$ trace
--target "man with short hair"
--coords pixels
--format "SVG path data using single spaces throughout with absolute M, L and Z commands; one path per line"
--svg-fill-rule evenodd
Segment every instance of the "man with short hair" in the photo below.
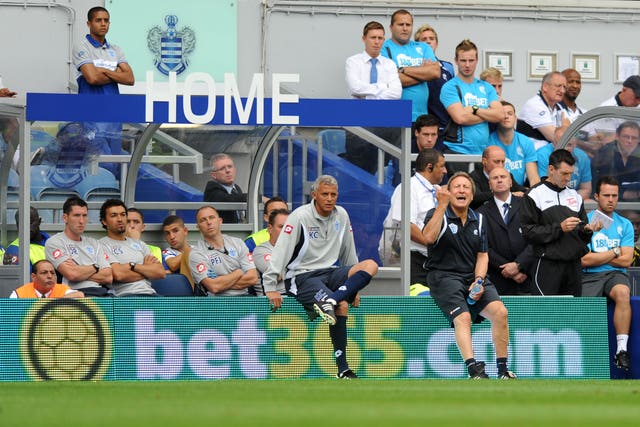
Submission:
M 505 168 L 497 167 L 489 173 L 489 184 L 494 197 L 476 210 L 485 217 L 488 242 L 489 264 L 489 277 L 500 295 L 531 295 L 529 273 L 533 263 L 532 248 L 527 243 L 522 235 L 520 219 L 520 211 L 522 204 L 522 198 L 511 193 L 510 188 L 512 183 L 509 172 Z
M 208 202 L 235 203 L 242 202 L 246 202 L 247 196 L 235 182 L 237 171 L 233 159 L 228 155 L 224 153 L 221 153 L 211 156 L 211 176 L 212 180 L 207 182 L 204 192 L 203 201 Z M 220 210 L 219 213 L 224 223 L 231 224 L 240 223 L 244 222 L 244 210 Z
M 288 206 L 285 200 L 277 196 L 275 196 L 264 202 L 263 215 L 264 224 L 268 224 L 268 219 L 271 213 L 275 210 L 288 210 Z M 259 245 L 270 240 L 270 236 L 268 226 L 248 236 L 244 241 L 249 250 L 250 254 Z
M 259 279 L 252 257 L 243 241 L 237 238 L 222 233 L 220 229 L 223 222 L 216 209 L 211 206 L 201 206 L 196 213 L 196 224 L 203 238 L 196 243 L 189 256 L 189 263 L 191 274 L 196 285 L 209 296 L 248 296 L 248 288 L 258 285 Z
M 188 230 L 183 219 L 175 215 L 169 215 L 163 220 L 162 227 L 162 231 L 169 246 L 162 251 L 162 256 L 166 267 L 170 272 L 175 273 L 179 272 L 185 274 L 182 267 L 182 261 L 183 255 L 188 254 L 191 248 L 188 242 Z
M 473 172 L 469 174 L 474 182 L 475 188 L 471 208 L 476 209 L 492 198 L 493 194 L 489 185 L 489 175 L 494 168 L 504 168 L 506 159 L 505 151 L 500 146 L 490 145 L 483 150 L 482 157 L 482 168 L 476 168 Z M 520 197 L 524 195 L 526 188 L 516 182 L 512 175 L 510 175 L 512 183 L 510 191 Z
M 576 138 L 570 140 L 564 148 L 572 154 L 575 160 L 573 167 L 573 172 L 567 186 L 578 191 L 584 201 L 590 199 L 592 190 L 592 172 L 591 161 L 587 153 L 576 146 Z M 548 170 L 549 161 L 549 157 L 556 148 L 557 143 L 548 144 L 537 150 L 536 154 L 537 158 L 537 166 L 539 177 L 545 176 Z
M 427 81 L 427 85 L 429 89 L 428 108 L 429 114 L 437 116 L 439 123 L 439 136 L 437 149 L 441 152 L 444 147 L 442 143 L 443 137 L 443 131 L 450 119 L 448 114 L 440 99 L 441 90 L 443 85 L 454 77 L 455 71 L 452 63 L 443 60 L 437 57 L 437 50 L 439 42 L 438 35 L 435 29 L 431 26 L 427 24 L 417 29 L 414 36 L 415 41 L 426 43 L 431 47 L 437 60 L 441 64 L 440 77 Z M 421 149 L 422 148 L 418 148 L 418 153 Z
M 56 271 L 52 263 L 45 259 L 41 259 L 33 264 L 31 276 L 32 282 L 24 285 L 16 289 L 11 293 L 10 298 L 83 298 L 84 294 L 80 291 L 75 291 L 66 285 L 56 283 Z
M 428 44 L 411 40 L 413 25 L 413 17 L 410 12 L 404 9 L 394 11 L 392 15 L 390 24 L 391 38 L 386 40 L 382 48 L 382 55 L 394 61 L 397 66 L 397 72 L 403 89 L 401 99 L 412 101 L 412 123 L 416 120 L 418 116 L 428 113 L 429 88 L 426 82 L 441 77 L 441 67 L 432 49 Z
M 505 152 L 505 169 L 510 172 L 514 180 L 520 185 L 524 185 L 527 179 L 531 187 L 541 180 L 538 174 L 536 150 L 530 139 L 515 130 L 517 118 L 515 108 L 512 104 L 506 101 L 501 101 L 504 113 L 504 119 L 497 124 L 496 130 L 490 134 L 489 140 L 489 144 L 501 147 Z
M 359 306 L 359 291 L 368 285 L 371 279 L 378 271 L 378 264 L 370 259 L 358 262 L 350 219 L 344 208 L 336 205 L 338 194 L 338 183 L 334 177 L 320 174 L 311 187 L 312 202 L 296 209 L 290 214 L 273 250 L 270 267 L 263 276 L 263 284 L 266 295 L 275 311 L 281 307 L 283 297 L 278 290 L 279 277 L 284 277 L 288 294 L 294 296 L 299 303 L 304 306 L 310 319 L 314 320 L 318 316 L 329 324 L 329 332 L 333 346 L 335 359 L 338 369 L 337 378 L 346 379 L 354 379 L 358 376 L 350 369 L 346 358 L 348 304 Z
M 29 249 L 30 271 L 33 271 L 33 264 L 38 261 L 46 258 L 45 247 L 46 242 L 50 236 L 45 232 L 41 231 L 40 227 L 42 220 L 36 208 L 30 206 L 30 244 Z M 19 238 L 16 238 L 6 249 L 3 258 L 3 265 L 19 265 L 20 245 Z M 19 230 L 19 211 L 16 211 L 15 216 L 16 226 Z
M 371 21 L 364 26 L 362 39 L 364 43 L 365 51 L 347 58 L 345 68 L 346 80 L 350 95 L 354 98 L 363 99 L 400 99 L 402 92 L 402 88 L 395 63 L 390 59 L 380 55 L 385 38 L 384 27 L 379 22 Z
M 615 178 L 620 185 L 619 192 L 619 199 L 625 201 L 636 201 L 640 196 L 640 125 L 635 121 L 625 121 L 620 124 L 616 130 L 616 137 L 615 141 L 607 144 L 599 150 L 598 150 L 591 163 L 593 179 L 597 182 L 602 176 L 611 176 Z
M 577 105 L 576 101 L 581 91 L 581 75 L 576 69 L 569 68 L 562 71 L 562 75 L 566 78 L 566 90 L 562 99 L 558 104 L 560 108 L 570 120 L 572 122 L 587 110 L 582 109 Z
M 443 145 L 438 143 L 439 131 L 439 122 L 437 117 L 432 114 L 426 114 L 418 117 L 413 125 L 414 135 L 419 154 L 423 149 L 435 149 L 441 152 Z M 442 145 L 439 150 L 438 145 Z
M 501 71 L 494 67 L 489 67 L 481 72 L 480 77 L 479 75 L 480 80 L 486 81 L 488 83 L 495 89 L 500 101 L 504 100 L 503 99 L 502 94 L 503 83 L 504 79 Z
M 445 153 L 474 154 L 481 154 L 488 144 L 489 138 L 489 123 L 496 123 L 504 117 L 504 113 L 495 89 L 487 82 L 475 78 L 475 73 L 478 60 L 478 48 L 472 41 L 465 39 L 456 46 L 455 53 L 455 62 L 458 68 L 458 72 L 455 77 L 443 86 L 441 94 L 441 100 L 452 120 L 459 126 L 457 140 L 444 142 L 447 148 Z M 454 170 L 460 169 L 457 165 Z
M 547 177 L 530 189 L 525 196 L 520 218 L 525 239 L 532 244 L 535 259 L 532 291 L 533 295 L 566 295 L 581 296 L 581 257 L 587 253 L 587 244 L 594 233 L 602 229 L 602 223 L 597 221 L 593 224 L 588 224 L 582 198 L 577 191 L 567 186 L 573 172 L 575 160 L 572 154 L 567 150 L 559 149 L 550 154 Z
M 595 151 L 614 140 L 617 127 L 627 119 L 612 118 L 603 118 L 590 123 L 585 128 L 589 134 L 588 138 L 590 143 Z M 602 102 L 599 106 L 616 106 L 634 108 L 640 107 L 640 75 L 632 75 L 625 80 L 622 85 L 622 89 L 614 96 Z
M 158 296 L 151 285 L 151 280 L 165 278 L 166 273 L 161 263 L 151 252 L 147 245 L 143 241 L 126 236 L 127 222 L 127 207 L 120 199 L 108 199 L 102 205 L 100 211 L 100 220 L 108 235 L 99 240 L 110 260 L 113 277 L 113 288 L 116 296 Z
M 99 297 L 109 296 L 113 278 L 109 258 L 102 246 L 96 239 L 83 235 L 88 219 L 88 207 L 86 202 L 75 195 L 67 199 L 63 206 L 62 220 L 65 224 L 64 230 L 48 239 L 45 245 L 46 257 L 63 277 L 63 283 L 75 290 L 81 290 L 85 296 L 90 297 L 94 296 Z
M 627 371 L 631 369 L 631 359 L 627 349 L 627 343 L 631 324 L 630 283 L 627 269 L 632 262 L 634 243 L 634 236 L 633 227 L 630 221 L 615 212 L 618 203 L 619 187 L 618 181 L 614 178 L 609 176 L 604 176 L 597 181 L 594 197 L 597 203 L 598 215 L 605 215 L 611 219 L 611 224 L 593 235 L 588 245 L 589 252 L 582 257 L 583 274 L 582 279 L 582 296 L 595 297 L 605 296 L 611 299 L 615 304 L 613 318 L 614 328 L 616 332 L 617 348 L 614 360 L 617 367 Z M 588 214 L 589 223 L 593 222 L 597 211 L 593 211 Z
M 141 236 L 145 229 L 146 225 L 144 221 L 144 217 L 143 213 L 139 209 L 131 207 L 127 209 L 127 228 L 126 233 L 127 237 L 131 237 L 135 239 L 142 240 Z M 152 254 L 162 263 L 163 261 L 162 251 L 160 247 L 153 245 L 147 244 Z
M 550 143 L 555 143 L 559 142 L 562 136 L 571 123 L 568 117 L 562 113 L 559 103 L 563 100 L 566 90 L 567 81 L 564 75 L 557 71 L 546 73 L 543 78 L 540 91 L 533 97 L 526 101 L 520 111 L 520 116 L 518 120 L 518 131 L 531 138 L 537 151 Z
M 427 212 L 434 208 L 436 204 L 435 193 L 447 171 L 444 156 L 435 149 L 423 149 L 418 155 L 416 162 L 416 173 L 410 178 L 410 213 L 408 217 L 410 222 L 410 260 L 410 287 L 417 284 L 426 285 L 426 271 L 424 266 L 428 256 L 428 251 L 422 231 Z M 391 205 L 384 224 L 387 230 L 394 229 L 399 230 L 399 225 L 407 215 L 402 215 L 401 193 L 403 184 L 399 184 L 395 189 L 391 198 Z M 382 247 L 393 245 L 383 234 Z
M 289 215 L 288 209 L 277 209 L 270 212 L 267 224 L 267 229 L 270 237 L 269 240 L 257 246 L 253 252 L 254 263 L 258 271 L 262 274 L 266 272 L 270 264 L 271 256 L 276 243 Z M 277 286 L 277 291 L 284 295 L 286 291 L 283 278 L 280 276 Z M 265 295 L 264 288 L 261 284 L 255 287 L 256 295 Z
M 118 84 L 133 85 L 135 80 L 133 73 L 121 49 L 117 46 L 107 42 L 106 37 L 110 24 L 110 15 L 106 9 L 98 6 L 90 9 L 87 14 L 87 25 L 89 32 L 83 40 L 73 48 L 73 64 L 77 71 L 78 93 L 106 94 L 119 94 Z

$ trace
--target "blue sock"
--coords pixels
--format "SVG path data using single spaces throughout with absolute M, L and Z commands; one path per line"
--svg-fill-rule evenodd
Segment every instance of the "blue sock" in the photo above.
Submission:
M 349 368 L 346 356 L 347 336 L 347 316 L 336 316 L 337 320 L 335 325 L 329 327 L 329 331 L 334 350 L 334 355 L 337 367 L 338 367 L 338 373 L 341 373 L 345 371 Z
M 498 374 L 499 375 L 506 373 L 508 371 L 507 362 L 508 359 L 506 357 L 502 358 L 496 358 L 496 362 L 497 366 Z
M 368 273 L 362 270 L 357 272 L 347 279 L 342 286 L 339 287 L 338 290 L 334 291 L 332 298 L 337 302 L 343 301 L 345 300 L 349 301 L 354 298 L 357 293 L 362 289 L 368 285 L 371 280 L 372 276 Z

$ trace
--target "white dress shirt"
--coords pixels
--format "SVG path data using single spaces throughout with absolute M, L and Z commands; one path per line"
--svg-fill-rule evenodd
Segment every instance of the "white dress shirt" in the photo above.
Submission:
M 347 58 L 345 67 L 346 71 L 346 82 L 349 90 L 349 94 L 354 98 L 365 99 L 400 99 L 402 92 L 402 88 L 396 64 L 391 60 L 380 55 L 377 57 L 378 61 L 377 65 L 377 83 L 369 83 L 370 79 L 371 65 L 371 57 L 366 51 Z

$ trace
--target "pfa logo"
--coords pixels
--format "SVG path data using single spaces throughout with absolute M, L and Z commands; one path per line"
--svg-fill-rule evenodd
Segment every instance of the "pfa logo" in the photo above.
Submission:
M 170 72 L 176 72 L 178 75 L 184 72 L 189 64 L 189 55 L 195 50 L 196 42 L 195 32 L 190 27 L 183 27 L 180 31 L 176 28 L 179 18 L 175 15 L 167 15 L 164 20 L 167 25 L 167 29 L 163 31 L 161 27 L 155 26 L 148 31 L 147 36 L 147 45 L 149 49 L 154 55 L 154 64 L 161 73 L 168 76 Z
M 93 301 L 79 301 L 71 299 L 58 299 L 54 300 L 36 300 L 25 317 L 20 331 L 20 350 L 23 363 L 30 375 L 37 380 L 98 380 L 103 378 L 109 367 L 112 355 L 112 338 L 108 322 L 100 308 Z

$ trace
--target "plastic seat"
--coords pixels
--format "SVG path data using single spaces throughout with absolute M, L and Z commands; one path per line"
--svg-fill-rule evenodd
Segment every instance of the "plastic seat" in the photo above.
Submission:
M 346 152 L 346 134 L 345 130 L 341 129 L 326 129 L 318 132 L 318 139 L 321 143 L 324 150 L 338 155 L 342 154 Z
M 178 297 L 183 296 L 193 296 L 193 290 L 187 277 L 181 274 L 169 274 L 163 279 L 152 280 L 151 284 L 154 290 L 159 294 L 163 296 L 174 296 Z

